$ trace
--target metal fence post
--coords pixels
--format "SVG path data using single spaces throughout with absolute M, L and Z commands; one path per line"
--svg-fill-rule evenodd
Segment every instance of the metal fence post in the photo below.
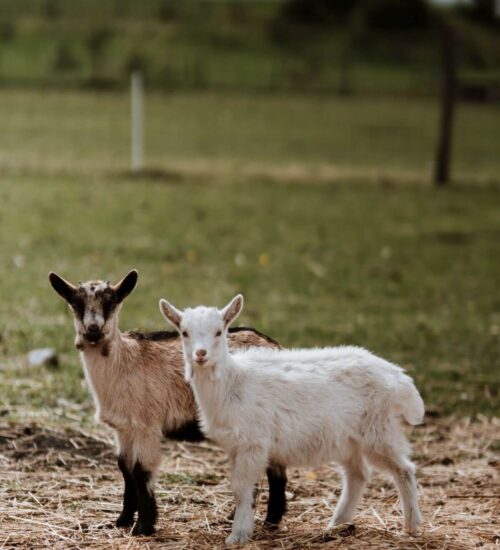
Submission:
M 143 92 L 143 80 L 142 73 L 138 71 L 134 71 L 131 75 L 131 171 L 136 172 L 142 170 L 143 166 L 143 113 L 144 109 Z

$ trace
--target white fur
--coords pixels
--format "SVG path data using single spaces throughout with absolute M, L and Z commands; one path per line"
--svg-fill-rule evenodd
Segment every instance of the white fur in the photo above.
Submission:
M 200 411 L 203 430 L 228 453 L 231 465 L 231 481 L 237 507 L 231 535 L 227 538 L 227 543 L 246 542 L 253 534 L 252 491 L 268 464 L 274 461 L 287 465 L 308 466 L 334 461 L 343 467 L 344 489 L 329 527 L 351 521 L 369 475 L 368 463 L 389 472 L 392 476 L 400 494 L 405 526 L 411 534 L 415 534 L 421 522 L 413 465 L 408 458 L 410 449 L 400 424 L 400 415 L 412 424 L 421 423 L 424 413 L 423 402 L 410 377 L 400 368 L 358 347 L 282 350 L 251 349 L 230 354 L 226 342 L 226 328 L 242 309 L 243 299 L 238 295 L 224 310 L 202 307 L 178 312 L 175 325 L 182 334 L 187 377 L 191 382 Z M 161 307 L 167 319 L 172 322 L 169 303 L 162 301 Z M 197 360 L 199 350 L 205 350 L 204 363 Z

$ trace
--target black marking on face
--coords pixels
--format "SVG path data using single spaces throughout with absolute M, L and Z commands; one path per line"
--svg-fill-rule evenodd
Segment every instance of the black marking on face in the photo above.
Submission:
M 194 420 L 186 423 L 179 427 L 169 431 L 164 431 L 164 436 L 170 439 L 178 441 L 199 442 L 205 440 L 205 437 L 200 428 L 198 421 Z
M 115 291 L 111 288 L 107 288 L 103 290 L 96 292 L 95 295 L 96 299 L 98 299 L 101 305 L 102 309 L 102 314 L 105 322 L 107 321 L 116 308 L 119 303 L 118 298 Z
M 84 289 L 80 287 L 75 292 L 72 297 L 70 304 L 75 314 L 82 323 L 85 313 L 86 298 L 86 294 Z
M 100 308 L 104 321 L 107 321 L 114 311 L 119 303 L 116 291 L 109 287 L 103 289 L 95 290 L 104 283 L 99 281 L 82 284 L 75 291 L 70 302 L 69 302 L 77 318 L 83 322 L 86 310 L 89 306 L 95 309 Z

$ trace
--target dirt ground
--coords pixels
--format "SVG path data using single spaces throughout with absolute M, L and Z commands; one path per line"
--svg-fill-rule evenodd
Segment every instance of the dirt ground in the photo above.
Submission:
M 231 523 L 226 519 L 232 507 L 232 499 L 226 475 L 225 455 L 212 445 L 166 443 L 161 476 L 157 484 L 159 511 L 158 532 L 151 537 L 132 538 L 127 531 L 114 528 L 113 521 L 119 513 L 122 489 L 120 476 L 115 466 L 111 434 L 101 427 L 84 432 L 75 421 L 50 428 L 40 425 L 0 421 L 0 549 L 19 548 L 49 548 L 155 549 L 160 548 L 193 549 L 222 547 Z M 500 459 L 499 455 L 500 419 L 478 418 L 474 420 L 432 417 L 426 419 L 426 424 L 411 430 L 424 522 L 420 537 L 409 537 L 403 531 L 395 489 L 387 479 L 375 472 L 355 517 L 355 527 L 345 527 L 326 534 L 325 529 L 339 495 L 340 481 L 334 466 L 311 471 L 290 469 L 288 495 L 289 509 L 279 531 L 269 532 L 261 527 L 267 494 L 266 484 L 263 480 L 256 512 L 257 529 L 254 541 L 246 547 L 291 549 L 304 548 L 373 548 L 424 549 L 500 548 Z

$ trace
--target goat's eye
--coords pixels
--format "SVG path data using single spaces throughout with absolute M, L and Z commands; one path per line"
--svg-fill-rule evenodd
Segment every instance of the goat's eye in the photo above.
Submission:
M 221 330 L 218 330 L 215 335 L 217 337 L 221 336 L 222 332 Z
M 183 331 L 182 334 L 182 335 L 184 338 L 188 338 L 189 336 L 187 331 Z

